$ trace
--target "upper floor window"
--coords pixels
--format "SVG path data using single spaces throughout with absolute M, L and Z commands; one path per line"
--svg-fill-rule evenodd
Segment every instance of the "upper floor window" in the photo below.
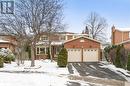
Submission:
M 48 40 L 48 37 L 46 36 L 41 36 L 40 39 L 41 40 L 46 41 L 44 40 Z
M 66 36 L 62 36 L 61 35 L 60 40 L 66 40 Z
M 79 36 L 74 35 L 73 38 L 77 38 Z

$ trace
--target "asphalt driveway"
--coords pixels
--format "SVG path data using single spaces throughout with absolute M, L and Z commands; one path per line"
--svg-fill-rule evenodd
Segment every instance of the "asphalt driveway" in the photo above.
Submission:
M 100 63 L 96 62 L 86 62 L 88 63 L 82 62 L 77 62 L 75 63 L 68 63 L 68 70 L 70 74 L 74 74 L 74 72 L 73 68 L 75 68 L 80 75 L 81 76 L 92 76 L 97 77 L 110 79 L 114 79 L 124 81 L 126 81 L 123 77 L 118 74 L 114 72 L 109 69 L 105 68 L 101 68 L 100 66 L 102 66 Z

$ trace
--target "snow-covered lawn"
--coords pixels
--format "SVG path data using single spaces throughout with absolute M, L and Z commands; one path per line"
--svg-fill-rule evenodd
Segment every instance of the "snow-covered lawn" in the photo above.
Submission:
M 70 85 L 75 86 L 71 84 L 75 83 L 79 83 L 82 86 L 89 86 L 95 83 L 84 82 L 86 81 L 75 80 L 71 80 L 68 78 L 69 74 L 68 69 L 66 68 L 60 68 L 58 67 L 56 62 L 50 62 L 50 60 L 36 60 L 35 63 L 36 64 L 35 67 L 31 68 L 30 65 L 30 61 L 25 61 L 24 65 L 17 66 L 16 62 L 12 62 L 11 64 L 4 64 L 4 68 L 0 68 L 0 86 L 72 86 Z M 95 84 L 94 86 L 100 86 Z
M 17 66 L 16 62 L 12 62 L 11 64 L 4 64 L 4 68 L 0 68 L 0 71 L 4 71 L 15 72 L 24 72 L 22 71 L 27 72 L 25 71 L 30 72 L 39 72 L 55 74 L 57 75 L 58 74 L 69 74 L 68 69 L 66 68 L 60 68 L 58 67 L 56 62 L 52 62 L 49 60 L 36 60 L 35 63 L 35 67 L 30 67 L 31 61 L 25 61 L 23 65 Z
M 66 86 L 67 83 L 66 83 L 68 79 L 65 77 L 59 77 L 55 75 L 47 74 L 38 74 L 34 73 L 28 74 L 24 74 L 18 73 L 20 74 L 15 73 L 9 74 L 11 73 L 0 73 L 0 86 Z

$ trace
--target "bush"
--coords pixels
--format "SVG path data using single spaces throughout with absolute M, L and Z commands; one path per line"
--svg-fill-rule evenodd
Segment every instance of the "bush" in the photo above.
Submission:
M 7 57 L 4 57 L 4 63 L 11 63 L 11 59 L 8 55 Z
M 3 57 L 4 59 L 4 63 L 11 63 L 11 61 L 15 61 L 15 58 L 13 54 L 10 54 L 5 57 Z
M 66 67 L 67 63 L 67 50 L 64 48 L 62 48 L 58 55 L 58 59 L 57 63 L 59 67 Z
M 109 54 L 112 52 L 110 51 L 116 49 L 117 46 L 115 45 L 111 45 L 113 46 L 108 46 L 104 48 L 104 55 L 106 59 L 106 61 L 109 61 L 107 62 L 112 61 L 114 61 L 112 59 L 114 58 L 110 57 L 109 58 Z
M 15 61 L 15 56 L 12 54 L 10 54 L 6 57 L 10 58 L 11 61 Z
M 0 55 L 0 67 L 1 69 L 4 65 L 3 59 Z
M 127 66 L 127 70 L 129 70 L 130 72 L 130 54 L 129 52 L 128 59 Z
M 119 45 L 117 48 L 116 52 L 115 65 L 117 67 L 122 68 L 121 61 L 120 59 L 121 57 L 120 49 L 123 48 Z
M 121 58 L 120 59 L 122 67 L 122 68 L 127 69 L 127 65 L 128 55 L 129 55 L 128 50 L 126 50 L 122 45 L 122 49 L 121 47 L 120 52 L 121 57 L 120 55 Z

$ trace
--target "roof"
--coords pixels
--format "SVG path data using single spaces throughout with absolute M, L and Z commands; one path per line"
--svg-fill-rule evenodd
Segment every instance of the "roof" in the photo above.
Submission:
M 116 30 L 123 31 L 130 31 L 130 28 L 116 28 Z
M 59 34 L 75 34 L 77 33 L 69 32 L 59 32 Z
M 94 41 L 98 43 L 102 43 L 97 40 L 91 38 L 89 37 L 81 36 L 70 40 L 68 40 L 65 42 L 63 43 L 67 43 L 73 41 L 77 39 L 82 38 L 88 39 Z
M 51 45 L 62 45 L 64 43 L 60 41 L 53 41 L 52 40 Z M 43 45 L 41 44 L 45 45 L 48 45 L 50 43 L 47 41 L 45 42 L 39 42 L 35 44 L 38 45 Z
M 62 45 L 64 43 L 62 42 L 58 42 L 54 41 L 50 44 L 53 45 Z
M 7 41 L 0 39 L 0 43 L 9 43 L 11 42 Z
M 130 39 L 116 44 L 117 45 L 124 44 L 130 42 Z

